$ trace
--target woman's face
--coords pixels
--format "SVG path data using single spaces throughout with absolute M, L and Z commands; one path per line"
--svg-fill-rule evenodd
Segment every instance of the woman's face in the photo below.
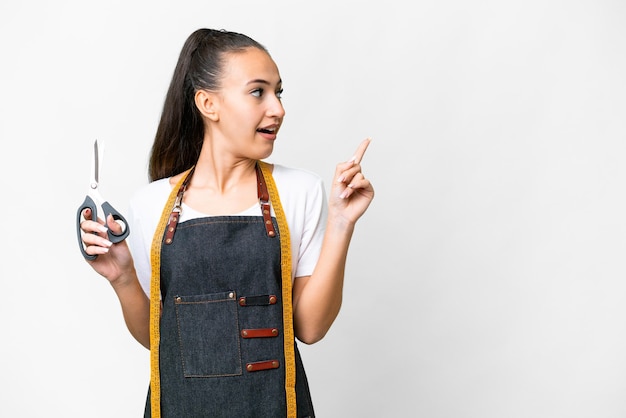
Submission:
M 214 127 L 213 133 L 219 132 L 224 141 L 224 146 L 236 157 L 256 159 L 262 159 L 268 157 L 272 152 L 275 139 L 282 123 L 285 112 L 281 102 L 282 82 L 276 65 L 270 56 L 265 52 L 256 48 L 249 48 L 244 52 L 227 54 L 225 62 L 221 89 L 218 93 L 218 120 Z

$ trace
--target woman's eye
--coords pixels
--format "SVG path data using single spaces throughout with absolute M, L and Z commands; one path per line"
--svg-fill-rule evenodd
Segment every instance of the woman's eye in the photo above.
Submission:
M 250 94 L 258 98 L 262 97 L 265 93 L 265 89 L 263 88 L 258 88 L 251 91 Z M 283 93 L 283 89 L 280 89 L 275 92 L 276 97 L 280 99 L 281 98 Z

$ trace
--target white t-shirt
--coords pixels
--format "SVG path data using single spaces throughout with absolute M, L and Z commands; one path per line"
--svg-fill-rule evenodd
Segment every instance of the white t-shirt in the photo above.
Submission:
M 325 189 L 321 177 L 314 173 L 301 169 L 291 168 L 275 164 L 272 173 L 286 218 L 291 240 L 292 278 L 311 275 L 319 257 L 326 224 L 327 210 Z M 150 292 L 151 267 L 150 256 L 152 241 L 163 210 L 172 189 L 168 178 L 152 182 L 137 191 L 130 201 L 128 221 L 131 232 L 128 241 L 140 283 L 145 293 L 149 296 Z M 183 204 L 180 222 L 207 216 Z M 260 205 L 256 204 L 247 210 L 233 216 L 261 216 Z M 271 215 L 275 216 L 273 204 Z

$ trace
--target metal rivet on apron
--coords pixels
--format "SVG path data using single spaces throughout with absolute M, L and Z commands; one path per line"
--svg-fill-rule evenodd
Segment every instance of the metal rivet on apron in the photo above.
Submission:
M 167 240 L 166 238 L 166 243 L 169 244 L 173 241 L 171 240 L 173 239 L 169 238 Z
M 269 231 L 268 234 L 270 237 L 274 237 L 275 236 L 275 232 L 273 231 Z
M 254 365 L 248 364 L 246 367 L 247 371 L 252 371 L 254 367 L 252 366 Z
M 276 304 L 277 300 L 277 297 L 273 295 L 271 295 L 269 299 L 269 304 Z
M 228 296 L 230 298 L 228 299 L 233 299 L 234 297 L 234 293 L 232 292 L 230 292 Z
M 176 297 L 175 300 L 176 303 L 180 303 L 182 301 L 181 297 Z

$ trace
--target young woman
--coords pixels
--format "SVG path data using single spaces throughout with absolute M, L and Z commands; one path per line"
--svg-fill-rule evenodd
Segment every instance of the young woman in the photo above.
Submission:
M 89 264 L 109 281 L 118 296 L 128 329 L 137 341 L 151 350 L 151 382 L 145 417 L 314 417 L 306 376 L 294 339 L 311 345 L 324 337 L 340 310 L 346 258 L 355 223 L 367 209 L 375 193 L 372 186 L 362 173 L 360 163 L 370 140 L 363 141 L 349 161 L 338 164 L 328 198 L 320 177 L 310 172 L 262 161 L 271 155 L 285 112 L 281 102 L 282 82 L 277 66 L 263 45 L 242 34 L 220 30 L 200 29 L 191 34 L 183 46 L 165 101 L 149 163 L 150 182 L 132 198 L 128 220 L 132 231 L 128 241 L 114 245 L 106 239 L 107 227 L 116 232 L 121 227 L 112 219 L 93 221 L 88 209 L 81 225 L 87 254 L 98 256 Z

